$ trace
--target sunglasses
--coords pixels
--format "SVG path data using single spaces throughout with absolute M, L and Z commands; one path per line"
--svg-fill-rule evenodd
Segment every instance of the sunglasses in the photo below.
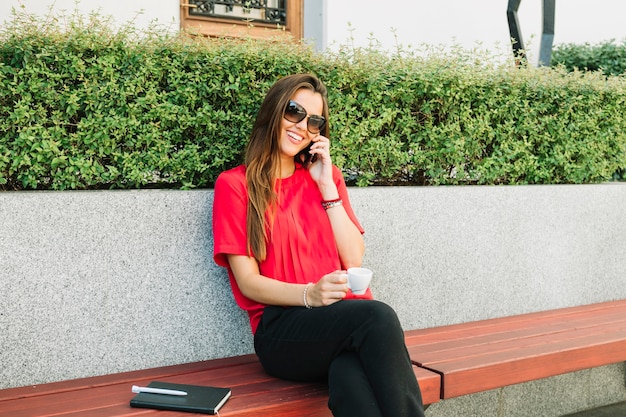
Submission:
M 316 115 L 308 115 L 306 110 L 302 106 L 296 102 L 292 100 L 290 100 L 287 105 L 284 112 L 284 118 L 290 122 L 294 123 L 298 123 L 308 117 L 307 124 L 307 129 L 310 133 L 315 134 L 319 134 L 324 127 L 326 123 L 326 119 L 322 116 Z

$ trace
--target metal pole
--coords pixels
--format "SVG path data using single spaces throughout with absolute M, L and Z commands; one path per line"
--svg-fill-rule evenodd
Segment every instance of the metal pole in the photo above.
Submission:
M 507 8 L 507 17 L 511 41 L 514 55 L 516 58 L 518 65 L 525 59 L 525 53 L 523 41 L 519 23 L 517 13 L 521 0 L 509 0 Z
M 555 0 L 543 0 L 543 26 L 538 66 L 549 66 L 551 62 L 551 56 L 554 37 L 555 13 Z

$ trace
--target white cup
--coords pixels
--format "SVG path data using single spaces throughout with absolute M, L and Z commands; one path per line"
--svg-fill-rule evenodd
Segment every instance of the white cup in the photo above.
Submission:
M 365 268 L 357 267 L 352 267 L 347 270 L 348 274 L 348 286 L 351 290 L 353 294 L 357 295 L 361 295 L 365 293 L 369 285 L 373 275 L 373 271 L 369 269 Z

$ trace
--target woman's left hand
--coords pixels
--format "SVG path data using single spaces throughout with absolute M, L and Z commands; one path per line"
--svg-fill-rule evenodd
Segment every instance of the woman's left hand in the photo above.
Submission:
M 309 168 L 309 172 L 312 178 L 318 185 L 321 189 L 325 185 L 333 184 L 332 171 L 332 161 L 330 155 L 330 143 L 329 139 L 321 135 L 319 135 L 313 139 L 313 143 L 310 150 L 311 155 L 316 156 L 316 161 L 311 164 Z

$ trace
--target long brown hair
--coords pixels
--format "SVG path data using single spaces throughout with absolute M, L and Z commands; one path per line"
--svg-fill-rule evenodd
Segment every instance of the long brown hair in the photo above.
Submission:
M 277 200 L 277 196 L 274 190 L 277 174 L 280 167 L 280 151 L 279 144 L 283 115 L 288 102 L 298 90 L 305 88 L 321 95 L 323 100 L 323 116 L 328 120 L 327 90 L 321 81 L 316 77 L 310 74 L 297 74 L 284 77 L 277 81 L 268 91 L 258 113 L 245 154 L 246 176 L 248 195 L 247 220 L 247 244 L 249 257 L 253 255 L 259 262 L 266 258 L 266 245 Z M 310 157 L 307 148 L 294 157 L 296 164 L 306 166 L 309 162 Z M 328 136 L 328 122 L 319 134 Z

